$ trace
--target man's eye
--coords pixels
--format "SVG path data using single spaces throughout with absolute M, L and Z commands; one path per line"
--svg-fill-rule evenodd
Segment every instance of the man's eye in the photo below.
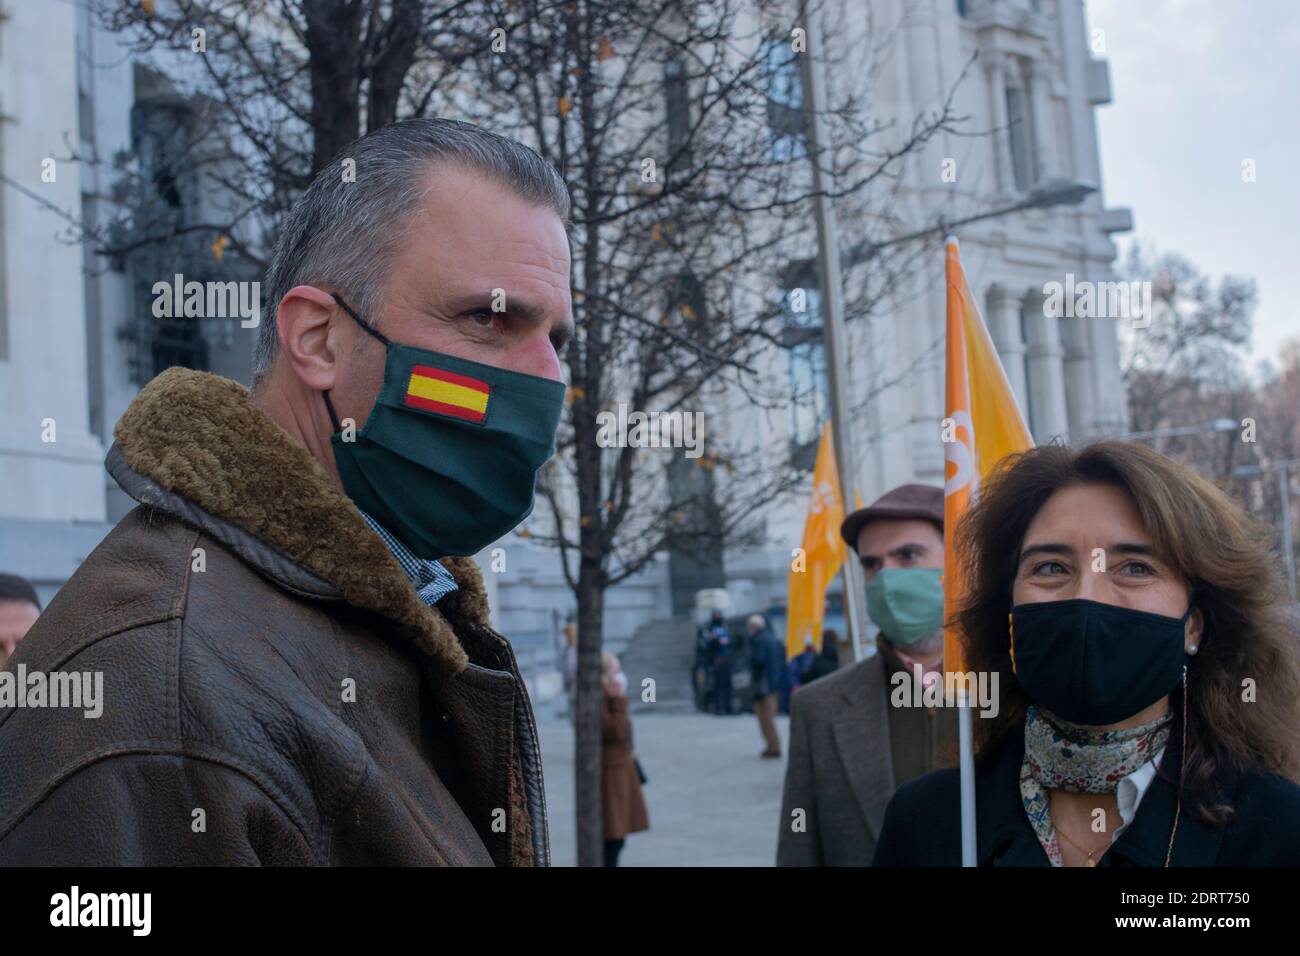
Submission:
M 490 327 L 498 316 L 490 310 L 479 310 L 471 313 L 471 317 L 475 323 L 483 327 Z

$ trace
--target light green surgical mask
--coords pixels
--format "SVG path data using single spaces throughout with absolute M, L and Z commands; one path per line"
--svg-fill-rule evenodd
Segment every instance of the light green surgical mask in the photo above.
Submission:
M 939 630 L 942 625 L 944 603 L 940 569 L 924 568 L 883 568 L 873 576 L 866 586 L 868 614 L 892 643 L 902 646 L 910 646 Z

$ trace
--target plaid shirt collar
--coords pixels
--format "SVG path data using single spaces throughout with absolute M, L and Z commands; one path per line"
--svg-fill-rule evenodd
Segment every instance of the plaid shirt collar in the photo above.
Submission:
M 458 589 L 454 577 L 439 561 L 421 559 L 365 511 L 360 511 L 361 515 L 386 545 L 411 582 L 422 602 L 431 607 L 444 597 Z

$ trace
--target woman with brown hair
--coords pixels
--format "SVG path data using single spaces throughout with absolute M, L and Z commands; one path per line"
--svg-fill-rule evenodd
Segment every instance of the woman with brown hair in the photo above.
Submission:
M 1211 483 L 1142 445 L 1104 440 L 1078 450 L 1050 445 L 1008 457 L 981 489 L 978 501 L 958 530 L 957 546 L 970 588 L 956 616 L 970 672 L 988 672 L 999 699 L 991 717 L 975 719 L 978 865 L 1133 866 L 1300 866 L 1300 645 L 1265 527 L 1255 522 Z M 911 782 L 897 791 L 886 812 L 873 866 L 960 864 L 958 771 L 946 769 Z

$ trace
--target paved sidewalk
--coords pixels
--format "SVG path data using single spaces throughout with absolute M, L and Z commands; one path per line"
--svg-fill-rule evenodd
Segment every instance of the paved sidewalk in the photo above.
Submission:
M 785 759 L 761 759 L 762 740 L 753 714 L 718 717 L 684 709 L 657 712 L 652 709 L 632 714 L 636 750 L 649 781 L 643 788 L 652 829 L 630 836 L 620 858 L 620 866 L 773 866 L 775 856 Z M 569 721 L 549 713 L 538 713 L 554 866 L 576 865 L 573 764 L 573 729 Z M 788 739 L 788 717 L 778 716 L 778 728 L 783 745 Z

